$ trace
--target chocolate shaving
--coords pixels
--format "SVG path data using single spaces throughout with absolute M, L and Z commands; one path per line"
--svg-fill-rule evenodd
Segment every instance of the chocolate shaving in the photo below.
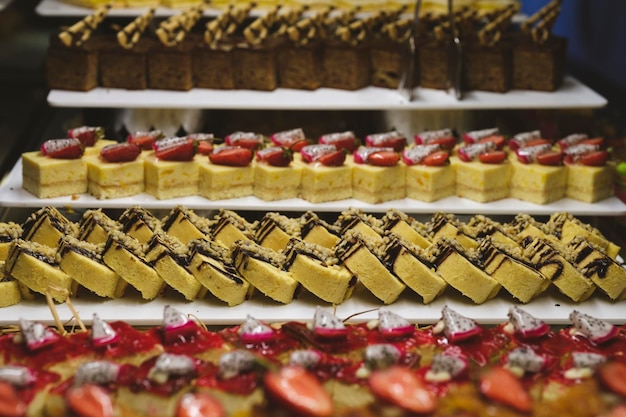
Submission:
M 68 47 L 73 46 L 80 46 L 89 39 L 91 35 L 97 28 L 107 15 L 111 7 L 112 7 L 110 3 L 97 9 L 93 14 L 88 16 L 61 32 L 58 36 L 62 43 Z
M 152 8 L 143 15 L 139 16 L 117 33 L 117 38 L 119 45 L 126 49 L 130 49 L 137 44 L 141 36 L 153 18 L 156 9 Z
M 519 11 L 519 4 L 515 3 L 500 10 L 492 16 L 493 20 L 484 26 L 478 33 L 478 38 L 481 45 L 490 47 L 496 45 L 501 39 L 502 33 L 509 25 L 513 16 Z
M 162 22 L 156 32 L 157 36 L 163 45 L 170 46 L 175 46 L 183 41 L 187 34 L 201 17 L 206 6 L 205 2 L 191 7 L 179 14 L 171 17 Z
M 521 29 L 523 33 L 530 36 L 533 41 L 538 44 L 543 44 L 549 39 L 552 28 L 560 12 L 562 0 L 553 0 L 521 24 Z
M 254 3 L 251 4 L 236 6 L 231 5 L 228 10 L 221 14 L 215 19 L 207 23 L 204 35 L 204 39 L 205 43 L 211 46 L 216 46 L 219 41 L 235 32 L 240 25 L 242 24 L 249 14 L 250 10 L 254 7 Z

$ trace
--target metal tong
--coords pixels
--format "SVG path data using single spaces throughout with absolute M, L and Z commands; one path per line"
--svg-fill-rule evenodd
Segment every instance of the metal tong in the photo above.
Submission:
M 462 45 L 459 33 L 456 29 L 454 12 L 453 9 L 453 0 L 448 0 L 448 15 L 450 27 L 450 45 L 448 59 L 448 91 L 452 92 L 453 96 L 458 100 L 462 100 L 463 96 L 462 89 L 462 71 L 463 67 L 462 56 Z
M 417 27 L 422 0 L 416 0 L 414 11 L 413 21 L 410 35 L 408 41 L 408 46 L 406 52 L 406 61 L 405 72 L 403 73 L 398 86 L 398 90 L 409 102 L 414 100 L 415 96 L 415 80 L 414 80 L 416 52 L 416 41 Z

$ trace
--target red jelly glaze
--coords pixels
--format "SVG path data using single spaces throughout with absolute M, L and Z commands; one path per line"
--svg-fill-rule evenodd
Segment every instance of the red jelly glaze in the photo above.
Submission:
M 231 378 L 224 379 L 219 376 L 219 370 L 218 366 L 210 363 L 203 363 L 198 368 L 198 377 L 195 383 L 197 387 L 202 387 L 215 389 L 239 395 L 249 395 L 259 386 L 261 378 L 260 373 L 255 370 L 244 372 Z
M 187 329 L 184 334 L 179 335 L 174 341 L 167 343 L 164 342 L 163 333 L 164 329 L 161 327 L 154 328 L 145 333 L 158 340 L 162 340 L 165 348 L 167 352 L 175 354 L 181 354 L 192 355 L 203 352 L 207 350 L 220 348 L 224 345 L 224 341 L 219 334 L 204 329 L 196 325 L 194 330 Z
M 267 358 L 274 358 L 282 353 L 300 348 L 300 342 L 281 329 L 273 329 L 274 333 L 272 337 L 264 341 L 256 343 L 245 343 L 241 342 L 239 332 L 241 327 L 237 326 L 235 327 L 227 328 L 219 332 L 223 340 L 234 346 L 240 347 Z

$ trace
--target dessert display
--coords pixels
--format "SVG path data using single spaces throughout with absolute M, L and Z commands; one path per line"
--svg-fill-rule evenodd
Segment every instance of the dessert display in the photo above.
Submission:
M 188 415 L 199 412 L 213 416 L 289 414 L 315 416 L 379 415 L 387 411 L 399 416 L 419 415 L 449 417 L 461 413 L 534 416 L 563 415 L 575 405 L 577 417 L 620 416 L 624 409 L 624 327 L 573 309 L 565 326 L 554 328 L 518 307 L 512 307 L 499 325 L 486 327 L 446 306 L 436 324 L 425 326 L 412 323 L 389 309 L 380 308 L 376 319 L 363 323 L 342 319 L 317 306 L 309 321 L 290 321 L 268 324 L 249 316 L 242 324 L 210 331 L 174 307 L 165 307 L 161 325 L 138 331 L 122 321 L 108 323 L 94 316 L 92 325 L 68 333 L 57 319 L 57 329 L 21 318 L 18 331 L 1 336 L 0 345 L 5 354 L 0 364 L 3 407 L 14 415 L 48 415 L 52 409 L 61 416 L 70 413 L 78 416 L 127 414 L 169 416 Z M 73 367 L 61 366 L 74 361 Z
M 382 144 L 378 146 L 361 146 L 354 151 L 353 158 L 354 164 L 352 168 L 352 196 L 358 200 L 374 204 L 404 198 L 406 194 L 406 167 L 400 160 L 400 154 L 391 147 L 386 147 Z
M 556 213 L 544 223 L 522 213 L 504 224 L 480 214 L 465 222 L 451 214 L 437 212 L 425 223 L 392 208 L 379 218 L 357 209 L 349 209 L 339 214 L 334 222 L 323 220 L 312 211 L 297 216 L 268 211 L 260 220 L 249 221 L 237 212 L 223 209 L 206 217 L 182 206 L 177 206 L 161 219 L 138 207 L 129 208 L 114 219 L 98 210 L 87 210 L 76 225 L 55 209 L 47 208 L 36 211 L 20 226 L 5 226 L 23 232 L 4 235 L 10 240 L 5 270 L 7 280 L 15 279 L 28 290 L 42 295 L 53 289 L 59 301 L 82 287 L 100 297 L 122 298 L 136 289 L 144 300 L 160 298 L 166 288 L 173 288 L 168 294 L 186 300 L 200 300 L 208 292 L 229 305 L 238 305 L 253 296 L 288 304 L 303 291 L 328 303 L 340 304 L 356 290 L 376 297 L 383 304 L 394 303 L 403 292 L 413 291 L 424 304 L 451 295 L 466 297 L 476 304 L 482 304 L 498 295 L 511 297 L 522 303 L 530 303 L 552 288 L 577 304 L 593 297 L 621 300 L 626 292 L 626 271 L 616 258 L 621 248 L 607 239 L 594 227 L 564 212 Z M 33 242 L 27 236 L 38 237 Z

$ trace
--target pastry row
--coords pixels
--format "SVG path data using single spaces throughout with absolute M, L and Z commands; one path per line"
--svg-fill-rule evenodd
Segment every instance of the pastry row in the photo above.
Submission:
M 188 301 L 201 299 L 210 294 L 228 305 L 237 305 L 252 297 L 267 297 L 279 303 L 289 303 L 302 291 L 308 291 L 325 303 L 338 304 L 349 298 L 358 284 L 384 304 L 391 304 L 405 291 L 414 291 L 428 304 L 448 290 L 462 294 L 476 304 L 481 304 L 504 291 L 525 304 L 552 286 L 575 302 L 583 302 L 595 292 L 612 300 L 622 300 L 626 293 L 626 270 L 616 261 L 620 248 L 605 238 L 598 230 L 566 213 L 556 213 L 544 224 L 527 215 L 518 215 L 509 223 L 502 224 L 479 214 L 465 223 L 450 215 L 436 213 L 429 222 L 422 223 L 396 210 L 390 210 L 380 218 L 352 209 L 344 211 L 331 224 L 310 211 L 296 218 L 269 211 L 259 220 L 250 222 L 233 211 L 222 210 L 210 217 L 201 216 L 179 205 L 161 220 L 140 207 L 128 208 L 115 220 L 99 210 L 87 210 L 78 224 L 72 222 L 51 206 L 34 212 L 22 225 L 11 223 L 3 225 L 4 290 L 2 305 L 19 303 L 21 296 L 32 297 L 34 293 L 45 294 L 62 303 L 81 286 L 102 297 L 114 298 L 123 297 L 126 291 L 138 291 L 146 301 L 158 297 L 166 287 L 172 288 Z

